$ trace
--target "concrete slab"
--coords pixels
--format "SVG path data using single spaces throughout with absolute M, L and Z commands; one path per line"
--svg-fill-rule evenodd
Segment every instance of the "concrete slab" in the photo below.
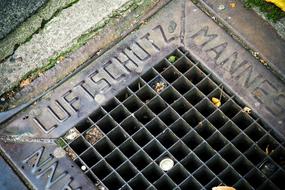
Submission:
M 31 36 L 36 33 L 39 33 L 48 21 L 53 17 L 60 13 L 63 9 L 67 8 L 78 1 L 79 0 L 60 0 L 62 1 L 54 0 L 50 0 L 46 3 L 32 15 L 23 22 L 20 24 L 4 38 L 0 40 L 0 64 L 4 59 L 13 54 L 14 51 L 22 44 L 30 40 Z
M 4 37 L 22 22 L 38 10 L 47 0 L 1 0 L 0 3 L 0 39 L 4 38 Z
M 104 23 L 103 19 L 112 16 L 112 11 L 116 10 L 129 1 L 127 0 L 118 0 L 114 3 L 110 3 L 110 1 L 102 1 L 80 0 L 79 2 L 64 10 L 46 24 L 44 28 L 38 33 L 32 36 L 32 39 L 19 47 L 10 58 L 0 64 L 0 84 L 1 88 L 0 93 L 1 96 L 4 92 L 18 84 L 18 83 L 24 76 L 33 71 L 49 64 L 51 59 L 60 55 L 64 52 L 68 52 L 77 47 L 78 49 L 78 40 L 89 32 L 99 27 Z

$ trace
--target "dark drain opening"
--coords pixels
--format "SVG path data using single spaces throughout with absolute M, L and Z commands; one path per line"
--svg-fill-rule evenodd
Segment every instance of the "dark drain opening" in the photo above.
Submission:
M 69 133 L 69 141 L 64 135 L 65 150 L 69 150 L 68 154 L 79 166 L 86 175 L 97 184 L 100 184 L 110 189 L 173 189 L 177 188 L 184 189 L 209 189 L 220 184 L 224 184 L 239 189 L 285 189 L 284 181 L 285 177 L 285 155 L 284 140 L 275 136 L 273 131 L 258 117 L 253 113 L 249 114 L 243 111 L 245 105 L 219 81 L 200 63 L 192 61 L 190 55 L 181 49 L 177 49 L 170 55 L 175 55 L 174 60 L 167 57 L 136 80 L 112 99 L 98 109 L 85 120 L 73 128 L 73 136 Z M 166 158 L 170 158 L 174 163 L 173 167 L 165 172 L 160 166 L 161 161 Z M 212 101 L 213 96 L 221 101 L 221 106 L 215 106 Z

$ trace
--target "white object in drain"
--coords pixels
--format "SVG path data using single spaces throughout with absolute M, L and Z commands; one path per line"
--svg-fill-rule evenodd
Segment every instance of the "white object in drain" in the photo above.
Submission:
M 74 128 L 73 128 L 69 130 L 64 137 L 65 139 L 69 140 L 73 140 L 79 136 L 80 136 L 79 132 Z
M 87 169 L 85 165 L 82 165 L 81 168 L 82 171 L 85 171 Z
M 161 160 L 159 165 L 162 170 L 167 171 L 171 169 L 174 165 L 174 161 L 172 159 L 168 158 L 163 158 L 165 159 Z

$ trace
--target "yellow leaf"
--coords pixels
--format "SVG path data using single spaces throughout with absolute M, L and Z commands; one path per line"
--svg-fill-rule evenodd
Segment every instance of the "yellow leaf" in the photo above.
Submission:
M 212 102 L 215 104 L 219 102 L 220 100 L 218 98 L 212 97 Z
M 60 56 L 58 59 L 59 61 L 63 61 L 65 57 L 64 56 Z
M 21 81 L 20 84 L 21 89 L 22 88 L 30 84 L 31 83 L 31 79 L 29 78 L 26 79 Z
M 278 7 L 284 11 L 285 11 L 285 0 L 264 0 L 267 2 L 273 3 L 274 4 Z
M 221 106 L 221 102 L 218 98 L 212 97 L 212 102 L 213 102 L 215 106 L 220 107 Z
M 216 186 L 218 187 L 213 187 L 212 190 L 237 190 L 235 188 L 227 186 Z
M 235 8 L 236 7 L 236 3 L 231 3 L 229 4 L 231 8 Z

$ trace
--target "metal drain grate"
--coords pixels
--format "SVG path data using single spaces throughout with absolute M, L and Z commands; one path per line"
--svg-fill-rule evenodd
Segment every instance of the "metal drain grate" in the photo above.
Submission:
M 61 140 L 67 153 L 77 164 L 90 179 L 100 186 L 110 189 L 173 189 L 177 188 L 194 190 L 209 189 L 220 184 L 224 184 L 244 190 L 251 189 L 262 189 L 266 190 L 285 189 L 285 156 L 284 139 L 279 137 L 257 116 L 253 113 L 249 114 L 242 109 L 246 106 L 200 63 L 192 60 L 190 55 L 182 49 L 178 49 L 145 73 L 79 124 L 66 133 Z M 166 157 L 174 160 L 174 166 L 167 172 L 163 171 L 159 166 L 160 161 Z M 221 106 L 217 107 L 211 102 L 213 96 L 221 100 Z

